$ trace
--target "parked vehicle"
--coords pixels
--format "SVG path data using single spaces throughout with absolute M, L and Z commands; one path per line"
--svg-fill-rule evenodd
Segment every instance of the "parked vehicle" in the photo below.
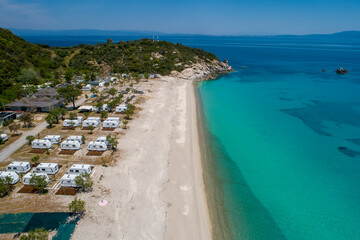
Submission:
M 6 180 L 7 176 L 8 177 L 11 179 L 10 184 L 12 185 L 17 183 L 17 181 L 18 183 L 20 179 L 17 173 L 15 172 L 0 172 L 0 179 L 5 180 Z
M 50 175 L 54 175 L 55 174 L 59 171 L 59 167 L 57 163 L 41 163 L 35 168 L 34 172 L 43 173 Z
M 6 170 L 8 172 L 25 173 L 29 172 L 31 168 L 30 162 L 23 162 L 15 161 L 7 165 Z
M 51 148 L 52 144 L 49 140 L 41 139 L 35 139 L 32 143 L 32 148 L 35 149 L 47 149 Z

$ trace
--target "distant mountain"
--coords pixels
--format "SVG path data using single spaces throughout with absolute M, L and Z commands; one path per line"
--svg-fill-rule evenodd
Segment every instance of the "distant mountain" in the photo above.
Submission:
M 209 36 L 211 35 L 191 34 L 180 34 L 182 33 L 170 34 L 161 32 L 153 31 L 137 31 L 115 30 L 102 30 L 90 29 L 68 30 L 39 30 L 17 29 L 10 29 L 14 34 L 23 36 L 30 35 L 55 35 L 78 36 L 141 36 L 141 37 L 145 36 L 152 37 L 153 35 L 158 36 Z M 317 34 L 295 35 L 229 35 L 229 37 L 254 37 L 289 38 L 310 38 L 314 37 L 316 38 L 320 37 L 343 38 L 360 38 L 360 31 L 343 31 L 335 33 L 327 34 Z
M 338 37 L 351 38 L 359 38 L 360 36 L 360 31 L 342 31 L 344 32 L 333 33 L 335 34 L 330 34 L 330 36 Z
M 162 35 L 166 35 L 163 33 L 158 32 L 142 31 L 135 31 L 113 30 L 94 30 L 90 29 L 68 30 L 38 30 L 18 29 L 10 29 L 14 34 L 23 36 L 26 35 L 57 35 L 78 36 L 143 36 Z

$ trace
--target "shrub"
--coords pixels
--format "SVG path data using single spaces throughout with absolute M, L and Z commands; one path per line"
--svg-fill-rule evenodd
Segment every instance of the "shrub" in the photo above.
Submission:
M 81 214 L 85 211 L 85 202 L 79 199 L 78 200 L 76 196 L 75 198 L 69 205 L 69 207 L 68 205 L 70 211 L 74 213 Z
M 39 228 L 41 229 L 36 229 L 32 231 L 29 231 L 26 235 L 22 235 L 20 238 L 20 240 L 48 240 L 49 236 L 49 232 L 44 229 L 45 228 Z

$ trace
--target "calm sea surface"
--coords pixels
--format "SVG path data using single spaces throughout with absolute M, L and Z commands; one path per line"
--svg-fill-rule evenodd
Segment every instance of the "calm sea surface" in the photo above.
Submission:
M 160 38 L 213 52 L 222 59 L 228 59 L 235 72 L 213 81 L 202 82 L 197 85 L 204 112 L 204 125 L 208 132 L 208 147 L 214 151 L 214 158 L 206 163 L 214 166 L 215 171 L 211 173 L 212 182 L 216 182 L 220 190 L 217 197 L 223 202 L 223 208 L 217 209 L 234 239 L 345 240 L 360 240 L 360 40 L 354 39 L 281 37 L 277 38 L 257 37 L 199 37 L 177 36 Z M 23 35 L 28 41 L 56 46 L 68 46 L 83 43 L 93 44 L 106 41 L 106 36 L 37 36 Z M 338 75 L 334 72 L 339 66 L 351 70 L 347 75 Z M 113 41 L 134 39 L 138 37 L 112 37 Z M 212 204 L 211 208 L 216 208 L 216 204 Z

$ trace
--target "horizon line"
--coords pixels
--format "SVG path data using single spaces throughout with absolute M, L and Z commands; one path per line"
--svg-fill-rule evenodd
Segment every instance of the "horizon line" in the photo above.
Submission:
M 296 34 L 275 34 L 277 33 L 271 34 L 211 34 L 189 33 L 167 33 L 158 31 L 136 30 L 113 30 L 91 29 L 86 29 L 88 28 L 80 29 L 31 29 L 11 28 L 4 28 L 12 31 L 24 32 L 28 31 L 39 32 L 63 32 L 61 31 L 67 32 L 88 31 L 109 32 L 130 32 L 138 34 L 161 35 L 179 35 L 198 36 L 202 36 L 225 37 L 263 37 L 270 36 L 268 37 L 275 36 L 300 36 L 323 35 L 332 35 L 341 33 L 352 32 L 360 32 L 360 30 L 347 30 L 335 32 L 327 33 L 318 33 Z M 25 34 L 27 33 L 22 33 Z

